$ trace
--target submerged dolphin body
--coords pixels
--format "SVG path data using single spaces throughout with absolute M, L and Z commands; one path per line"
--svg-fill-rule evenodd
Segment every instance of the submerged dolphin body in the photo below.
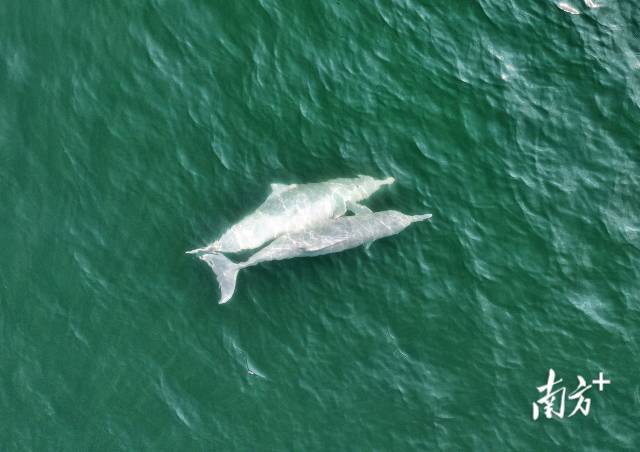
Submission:
M 344 215 L 347 210 L 347 204 L 355 203 L 368 197 L 382 186 L 393 183 L 395 179 L 391 177 L 379 181 L 369 176 L 360 176 L 355 178 L 343 178 L 330 180 L 325 182 L 296 185 L 271 184 L 272 192 L 263 203 L 253 212 L 227 230 L 220 238 L 207 246 L 187 252 L 189 254 L 198 254 L 220 252 L 237 252 L 256 248 L 285 233 L 299 231 L 329 219 Z
M 280 260 L 304 256 L 313 256 L 337 252 L 356 247 L 363 244 L 368 244 L 378 239 L 399 233 L 412 223 L 431 218 L 431 214 L 410 216 L 392 210 L 373 213 L 365 207 L 361 207 L 361 213 L 353 216 L 347 216 L 327 221 L 315 227 L 299 232 L 284 234 L 256 253 L 245 262 L 235 263 L 220 254 L 203 254 L 198 256 L 210 266 L 216 275 L 221 291 L 221 299 L 219 303 L 226 303 L 233 295 L 239 270 L 248 267 L 267 261 Z

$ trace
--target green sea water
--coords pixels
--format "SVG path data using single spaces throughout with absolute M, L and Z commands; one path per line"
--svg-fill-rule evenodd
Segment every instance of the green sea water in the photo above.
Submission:
M 0 3 L 0 451 L 637 451 L 640 447 L 640 23 L 636 1 L 600 0 L 601 9 L 568 0 L 581 14 L 571 15 L 550 1 L 245 1 L 5 1 Z M 241 271 L 234 299 L 222 306 L 213 272 L 185 251 L 208 243 L 265 200 L 271 182 L 304 183 L 359 174 L 398 179 L 365 202 L 371 209 L 433 214 L 432 220 L 363 248 L 330 255 L 263 264 Z M 565 418 L 532 418 L 532 407 L 552 367 L 567 394 Z M 567 399 L 582 375 L 589 385 L 601 372 L 612 384 L 589 390 L 590 414 L 568 417 L 577 401 Z

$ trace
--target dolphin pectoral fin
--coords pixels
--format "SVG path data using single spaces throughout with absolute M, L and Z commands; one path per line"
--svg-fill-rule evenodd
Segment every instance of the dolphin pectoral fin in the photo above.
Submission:
M 272 183 L 270 186 L 272 191 L 271 195 L 277 195 L 284 192 L 296 187 L 298 185 L 296 184 L 291 184 L 287 185 L 287 184 Z
M 368 252 L 373 242 L 374 241 L 369 241 L 371 242 L 367 242 L 364 244 L 364 248 L 366 252 Z
M 346 204 L 347 209 L 356 215 L 366 214 L 370 214 L 373 213 L 372 210 L 365 206 L 349 201 Z

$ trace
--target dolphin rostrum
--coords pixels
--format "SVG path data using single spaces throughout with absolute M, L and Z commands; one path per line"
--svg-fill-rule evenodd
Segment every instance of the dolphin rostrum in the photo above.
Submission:
M 256 248 L 285 233 L 299 231 L 328 219 L 339 217 L 346 213 L 348 203 L 358 208 L 357 202 L 370 196 L 382 186 L 393 183 L 396 179 L 389 177 L 380 181 L 369 176 L 359 176 L 355 178 L 341 178 L 318 183 L 295 185 L 271 184 L 272 192 L 256 210 L 231 227 L 217 240 L 205 247 L 189 251 L 188 254 L 198 254 L 220 252 L 232 253 Z
M 305 256 L 314 256 L 338 252 L 365 244 L 369 244 L 377 239 L 399 233 L 412 223 L 431 218 L 431 214 L 410 216 L 391 210 L 372 213 L 368 208 L 360 206 L 359 213 L 353 216 L 346 216 L 330 220 L 306 230 L 281 235 L 268 245 L 257 252 L 246 261 L 241 263 L 235 263 L 222 255 L 206 253 L 199 255 L 212 269 L 216 275 L 221 291 L 221 298 L 219 303 L 226 303 L 233 295 L 239 270 L 248 267 L 267 261 L 286 259 Z

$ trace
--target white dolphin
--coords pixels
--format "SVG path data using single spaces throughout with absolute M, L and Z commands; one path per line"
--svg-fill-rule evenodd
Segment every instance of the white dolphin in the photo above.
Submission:
M 556 5 L 562 10 L 571 14 L 578 15 L 580 14 L 580 11 L 568 3 L 561 2 Z
M 188 251 L 187 254 L 197 254 L 217 252 L 227 252 L 232 253 L 257 248 L 269 241 L 285 233 L 299 231 L 329 219 L 345 215 L 349 204 L 357 208 L 357 202 L 370 196 L 382 186 L 393 183 L 395 179 L 391 177 L 381 180 L 362 175 L 355 178 L 341 178 L 318 183 L 285 185 L 281 184 L 271 184 L 272 192 L 263 203 L 253 212 L 227 230 L 219 239 L 205 247 Z
M 253 255 L 246 262 L 238 263 L 233 262 L 221 254 L 202 254 L 198 257 L 205 261 L 212 269 L 216 275 L 221 291 L 221 298 L 219 303 L 226 303 L 233 295 L 239 270 L 248 267 L 267 261 L 287 259 L 304 256 L 315 256 L 337 252 L 370 243 L 380 238 L 399 233 L 412 223 L 431 218 L 431 214 L 410 216 L 393 210 L 372 213 L 368 208 L 361 206 L 355 216 L 346 216 L 326 221 L 321 224 L 306 230 L 282 235 Z

